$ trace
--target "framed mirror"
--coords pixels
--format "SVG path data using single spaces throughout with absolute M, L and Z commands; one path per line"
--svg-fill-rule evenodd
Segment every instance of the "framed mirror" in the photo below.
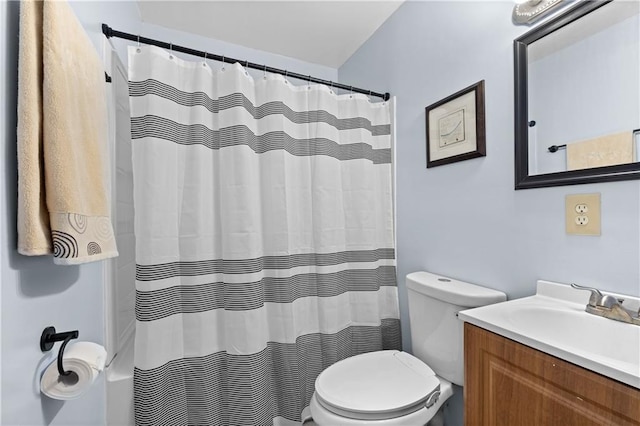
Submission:
M 590 1 L 580 1 L 571 9 L 526 33 L 514 41 L 515 101 L 515 189 L 521 189 L 634 179 L 640 179 L 640 2 L 619 0 Z

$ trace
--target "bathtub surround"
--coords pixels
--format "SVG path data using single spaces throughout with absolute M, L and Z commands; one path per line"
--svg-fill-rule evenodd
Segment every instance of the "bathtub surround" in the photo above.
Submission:
M 207 63 L 180 60 L 169 51 L 152 46 L 129 47 L 129 79 L 133 156 L 136 250 L 136 333 L 134 391 L 137 424 L 297 424 L 312 395 L 316 376 L 332 362 L 367 351 L 400 348 L 392 206 L 391 119 L 389 102 L 371 102 L 365 95 L 337 95 L 328 87 L 310 84 L 294 87 L 281 75 L 267 73 L 254 80 L 240 64 L 227 64 L 213 71 Z
M 60 265 L 71 265 L 101 260 L 118 255 L 110 217 L 110 203 L 108 191 L 110 166 L 107 137 L 107 118 L 104 76 L 104 65 L 68 3 L 30 0 L 21 2 L 18 101 L 18 251 L 25 255 L 53 254 L 53 262 Z

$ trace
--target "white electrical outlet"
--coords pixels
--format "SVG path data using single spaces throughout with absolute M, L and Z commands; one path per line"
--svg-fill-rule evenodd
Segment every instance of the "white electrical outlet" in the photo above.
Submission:
M 588 225 L 589 221 L 589 220 L 588 216 L 584 215 L 580 215 L 575 217 L 575 223 L 580 226 L 584 226 Z
M 583 214 L 588 212 L 588 205 L 584 203 L 580 203 L 575 206 L 575 209 L 576 213 Z
M 566 196 L 565 210 L 566 220 L 566 230 L 567 234 L 578 235 L 587 235 L 596 236 L 601 235 L 600 214 L 600 193 L 594 194 L 574 194 Z

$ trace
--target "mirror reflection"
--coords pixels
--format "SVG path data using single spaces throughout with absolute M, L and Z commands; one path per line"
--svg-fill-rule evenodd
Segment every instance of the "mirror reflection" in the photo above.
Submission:
M 640 11 L 640 2 L 614 1 L 530 44 L 528 48 L 528 127 L 529 175 L 587 169 L 639 161 L 640 145 Z

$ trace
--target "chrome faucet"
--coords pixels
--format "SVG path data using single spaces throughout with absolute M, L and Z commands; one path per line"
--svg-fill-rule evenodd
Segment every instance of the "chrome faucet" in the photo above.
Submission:
M 586 312 L 606 318 L 631 324 L 640 325 L 640 309 L 636 313 L 622 306 L 624 299 L 620 299 L 610 295 L 603 295 L 598 289 L 582 286 L 572 283 L 571 286 L 576 289 L 590 291 L 591 295 L 585 309 Z

